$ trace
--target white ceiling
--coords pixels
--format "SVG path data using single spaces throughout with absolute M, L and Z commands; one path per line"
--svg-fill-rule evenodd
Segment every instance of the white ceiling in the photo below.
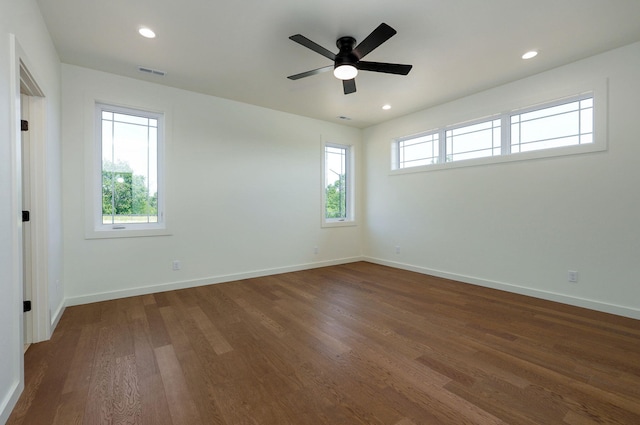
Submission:
M 337 122 L 361 128 L 527 76 L 640 40 L 640 0 L 364 0 L 242 0 L 232 1 L 196 0 L 37 0 L 62 62 L 329 121 Z M 344 96 L 341 83 L 329 72 L 294 81 L 286 76 L 332 64 L 330 60 L 287 39 L 297 32 L 336 53 L 335 39 L 349 34 L 359 42 L 383 21 L 399 32 L 365 58 L 369 61 L 413 64 L 413 68 L 408 77 L 361 71 L 356 79 L 358 92 Z M 142 38 L 136 31 L 141 26 L 151 27 L 159 36 L 152 40 Z M 165 77 L 142 74 L 138 65 L 166 71 Z M 541 51 L 536 59 L 525 61 L 519 57 L 530 48 Z M 393 106 L 388 112 L 380 109 L 386 102 Z M 351 117 L 351 121 L 339 120 L 339 116 Z

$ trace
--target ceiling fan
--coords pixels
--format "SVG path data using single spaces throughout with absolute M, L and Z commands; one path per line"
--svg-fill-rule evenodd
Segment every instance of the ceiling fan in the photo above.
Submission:
M 325 72 L 333 69 L 334 76 L 343 81 L 344 95 L 356 92 L 355 77 L 359 70 L 403 75 L 407 75 L 413 66 L 410 65 L 362 61 L 364 57 L 398 32 L 385 23 L 382 23 L 357 46 L 355 38 L 348 36 L 339 38 L 336 42 L 339 52 L 335 54 L 300 34 L 292 35 L 290 39 L 332 60 L 335 64 L 289 76 L 290 80 L 295 80 Z

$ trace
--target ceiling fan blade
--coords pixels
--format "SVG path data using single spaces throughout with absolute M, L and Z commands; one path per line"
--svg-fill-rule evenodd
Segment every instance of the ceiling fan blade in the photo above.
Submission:
M 397 33 L 395 30 L 385 23 L 382 23 L 358 45 L 353 49 L 353 53 L 360 59 L 361 59 L 390 38 Z
M 355 79 L 351 79 L 349 80 L 343 80 L 343 85 L 344 93 L 345 95 L 350 94 L 356 92 L 356 86 Z
M 328 66 L 324 67 L 297 74 L 286 77 L 292 80 L 296 80 L 310 76 L 325 72 L 333 69 L 334 68 L 333 64 Z
M 407 75 L 410 71 L 412 69 L 412 65 L 385 63 L 361 61 L 356 64 L 356 66 L 359 70 L 379 72 L 402 75 Z
M 305 37 L 300 34 L 296 34 L 288 38 L 320 54 L 333 61 L 335 61 L 336 55 L 332 52 L 312 41 Z

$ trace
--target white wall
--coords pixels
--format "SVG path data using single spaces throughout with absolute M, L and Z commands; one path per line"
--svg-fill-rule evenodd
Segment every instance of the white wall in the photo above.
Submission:
M 23 386 L 22 365 L 22 289 L 19 248 L 21 198 L 19 184 L 19 158 L 16 141 L 18 117 L 12 110 L 16 104 L 11 92 L 15 82 L 12 78 L 13 49 L 10 34 L 14 35 L 30 68 L 45 95 L 45 112 L 46 120 L 44 140 L 47 159 L 46 177 L 48 184 L 42 190 L 51 201 L 44 206 L 48 228 L 56 227 L 45 236 L 49 246 L 50 255 L 45 259 L 46 265 L 43 281 L 52 294 L 48 310 L 58 310 L 62 302 L 62 290 L 57 295 L 51 286 L 51 282 L 62 281 L 61 242 L 61 217 L 59 200 L 61 196 L 60 177 L 60 67 L 57 55 L 35 1 L 31 0 L 1 0 L 0 5 L 0 295 L 0 406 L 0 424 L 5 422 Z
M 63 152 L 65 293 L 69 305 L 97 300 L 242 278 L 249 276 L 344 262 L 361 257 L 361 227 L 321 228 L 321 138 L 355 146 L 359 155 L 361 134 L 360 130 L 176 89 L 68 65 L 62 65 L 63 107 Z M 84 230 L 85 216 L 86 150 L 92 141 L 93 99 L 131 106 L 159 108 L 167 112 L 168 129 L 166 153 L 167 177 L 167 215 L 172 236 L 86 240 Z M 171 271 L 171 260 L 181 260 L 183 270 Z M 320 253 L 313 254 L 316 245 Z
M 636 43 L 520 81 L 480 93 L 369 128 L 364 131 L 366 198 L 365 256 L 381 263 L 629 316 L 640 318 L 640 260 L 640 193 L 638 187 L 640 180 L 640 143 L 637 102 L 640 97 L 640 44 Z M 534 99 L 553 96 L 569 87 L 602 82 L 608 78 L 608 151 L 587 154 L 390 176 L 390 145 L 392 138 L 416 133 L 502 111 L 506 105 L 525 107 Z M 579 270 L 579 283 L 567 283 L 567 270 Z M 400 254 L 395 254 L 395 245 L 400 246 Z

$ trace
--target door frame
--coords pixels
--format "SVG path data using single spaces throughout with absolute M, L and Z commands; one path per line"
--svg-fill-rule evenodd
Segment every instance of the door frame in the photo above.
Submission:
M 29 138 L 30 134 L 27 125 L 27 130 L 22 128 L 22 122 L 29 122 L 29 98 L 28 89 L 24 88 L 21 80 L 21 93 L 20 97 L 21 103 L 20 107 L 21 131 L 21 148 L 22 210 L 31 212 L 31 187 L 30 182 L 31 178 L 30 174 L 30 142 Z M 23 299 L 28 300 L 33 300 L 32 290 L 33 286 L 32 271 L 32 249 L 33 251 L 30 219 L 25 221 L 23 216 L 22 226 L 23 258 Z M 23 344 L 25 353 L 30 344 L 34 342 L 33 335 L 33 304 L 32 309 L 23 313 L 23 323 L 24 335 Z
M 21 109 L 21 94 L 28 95 L 30 155 L 28 170 L 29 174 L 31 219 L 30 224 L 31 265 L 32 323 L 32 343 L 47 340 L 51 337 L 51 322 L 49 305 L 48 248 L 48 221 L 46 139 L 46 102 L 45 95 L 31 70 L 33 69 L 28 58 L 16 39 L 12 36 L 14 49 L 12 66 L 14 86 L 12 91 L 13 99 L 12 105 L 15 110 L 12 115 L 16 121 L 17 132 L 13 132 L 18 139 L 12 142 L 16 150 L 13 157 L 16 162 L 15 198 L 20 206 L 22 205 L 22 163 L 20 121 Z M 24 258 L 22 252 L 22 241 L 18 241 L 20 246 L 16 246 L 19 257 L 19 271 L 20 293 L 22 294 Z M 24 334 L 24 325 L 21 320 L 20 334 Z M 22 237 L 22 224 L 20 219 L 19 237 Z M 21 209 L 15 213 L 21 213 Z

